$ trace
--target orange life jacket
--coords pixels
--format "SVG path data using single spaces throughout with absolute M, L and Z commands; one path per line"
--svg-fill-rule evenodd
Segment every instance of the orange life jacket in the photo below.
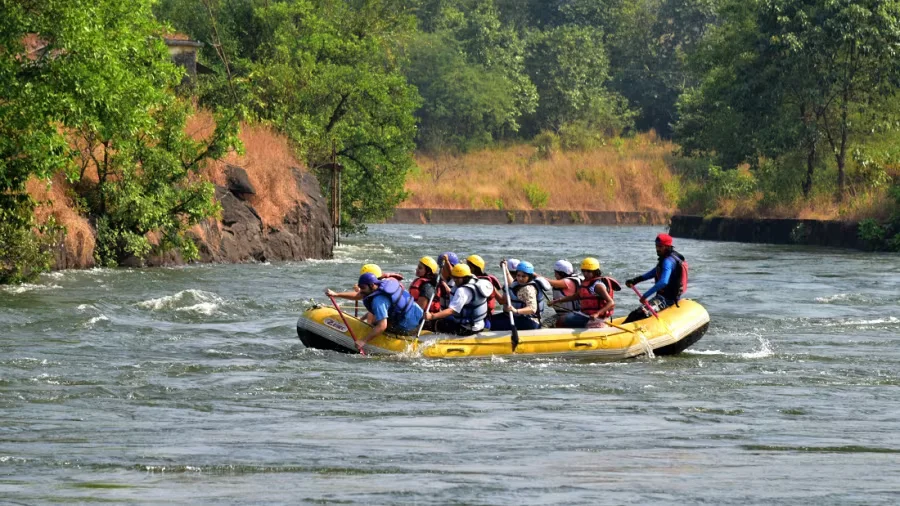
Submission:
M 612 300 L 614 297 L 614 292 L 621 290 L 621 287 L 615 279 L 607 276 L 600 277 L 582 281 L 579 286 L 577 291 L 579 298 L 581 312 L 596 318 L 605 319 L 611 317 L 613 313 L 613 308 L 601 314 L 600 309 L 606 304 L 601 301 L 599 296 L 590 291 L 598 283 L 603 283 L 604 287 Z
M 409 292 L 415 301 L 418 301 L 420 294 L 421 286 L 424 284 L 431 284 L 435 281 L 433 278 L 419 277 L 410 284 Z M 425 310 L 433 313 L 441 311 L 440 301 L 439 298 L 436 294 L 432 301 L 430 306 Z

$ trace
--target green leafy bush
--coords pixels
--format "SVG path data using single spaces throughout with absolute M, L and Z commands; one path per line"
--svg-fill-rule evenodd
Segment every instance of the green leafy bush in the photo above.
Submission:
M 559 135 L 549 130 L 544 130 L 535 136 L 532 142 L 537 149 L 537 154 L 539 158 L 546 159 L 551 158 L 553 154 L 559 151 L 561 147 L 561 143 Z
M 545 191 L 538 185 L 534 183 L 526 183 L 523 187 L 523 189 L 529 202 L 534 209 L 541 209 L 545 207 L 549 201 L 549 192 Z
M 52 256 L 49 249 L 50 239 L 58 229 L 52 221 L 40 229 L 35 227 L 30 217 L 26 218 L 27 223 L 23 223 L 19 220 L 0 210 L 0 284 L 16 284 L 34 280 L 40 273 L 48 271 L 51 266 Z

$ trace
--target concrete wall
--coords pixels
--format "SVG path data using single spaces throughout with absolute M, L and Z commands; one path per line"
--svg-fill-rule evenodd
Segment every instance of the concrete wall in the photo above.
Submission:
M 427 224 L 538 224 L 571 225 L 585 224 L 598 225 L 658 225 L 668 223 L 669 217 L 666 213 L 652 212 L 575 211 L 545 210 L 519 210 L 515 211 L 495 210 L 420 209 L 396 209 L 392 218 L 386 223 Z
M 850 222 L 791 219 L 769 219 L 705 218 L 698 216 L 675 215 L 671 220 L 670 234 L 676 237 L 711 240 L 755 243 L 808 245 L 860 249 L 867 249 L 866 244 L 858 237 L 858 223 Z

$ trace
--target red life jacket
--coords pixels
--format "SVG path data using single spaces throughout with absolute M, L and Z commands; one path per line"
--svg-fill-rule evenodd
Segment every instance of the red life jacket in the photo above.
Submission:
M 596 284 L 602 282 L 610 298 L 614 300 L 614 292 L 621 290 L 621 287 L 615 279 L 605 276 L 582 281 L 579 286 L 577 291 L 579 298 L 580 306 L 580 310 L 587 315 L 603 319 L 611 317 L 613 313 L 613 308 L 601 314 L 599 311 L 606 303 L 601 303 L 601 299 L 590 291 Z
M 432 284 L 435 280 L 432 278 L 419 277 L 410 284 L 409 292 L 415 301 L 418 301 L 420 294 L 421 286 L 424 284 Z M 440 302 L 439 298 L 436 294 L 432 301 L 431 305 L 425 310 L 434 313 L 441 310 Z
M 498 279 L 494 276 L 489 274 L 484 274 L 486 275 L 478 276 L 479 279 L 486 279 L 490 281 L 492 285 L 495 289 L 500 289 L 502 285 L 500 283 Z M 488 310 L 490 314 L 495 308 L 497 303 L 493 296 L 488 297 Z
M 669 282 L 666 286 L 659 290 L 659 294 L 669 301 L 678 301 L 683 293 L 687 290 L 689 266 L 684 256 L 674 250 L 672 250 L 669 256 L 659 258 L 655 274 L 655 280 L 658 281 L 662 271 L 663 262 L 669 257 L 673 258 L 676 263 L 669 280 Z

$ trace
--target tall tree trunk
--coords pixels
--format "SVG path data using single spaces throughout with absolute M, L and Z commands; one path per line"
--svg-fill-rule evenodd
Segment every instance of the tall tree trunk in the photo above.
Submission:
M 808 144 L 807 165 L 807 170 L 806 179 L 802 186 L 803 194 L 804 198 L 808 198 L 812 188 L 812 183 L 815 167 L 815 163 L 817 151 L 817 142 L 813 140 Z

